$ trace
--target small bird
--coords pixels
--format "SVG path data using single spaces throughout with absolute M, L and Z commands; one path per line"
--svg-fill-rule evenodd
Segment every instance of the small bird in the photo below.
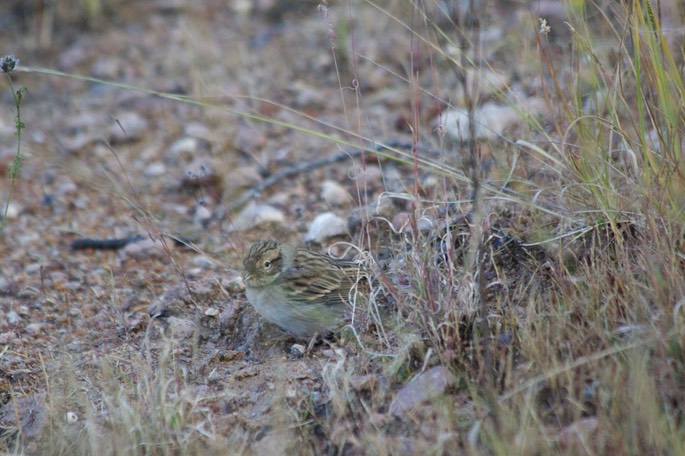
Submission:
M 296 248 L 283 243 L 269 240 L 254 242 L 243 262 L 245 270 L 243 276 L 248 300 L 262 317 L 290 332 L 302 337 L 311 337 L 316 334 L 325 336 L 342 325 L 349 310 L 350 293 L 361 273 L 360 265 L 352 261 L 339 260 L 302 248 Z

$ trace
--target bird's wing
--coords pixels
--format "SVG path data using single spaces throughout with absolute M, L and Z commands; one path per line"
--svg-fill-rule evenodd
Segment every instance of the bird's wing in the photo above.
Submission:
M 331 305 L 343 304 L 347 302 L 349 291 L 354 282 L 346 271 L 346 267 L 352 267 L 353 263 L 339 262 L 327 256 L 313 253 L 308 251 L 298 251 L 291 267 L 283 273 L 283 279 L 290 282 L 292 286 L 292 298 L 307 302 L 318 301 Z

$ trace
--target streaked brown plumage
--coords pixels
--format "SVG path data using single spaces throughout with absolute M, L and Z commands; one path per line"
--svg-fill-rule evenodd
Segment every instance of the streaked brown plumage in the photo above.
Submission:
M 336 260 L 328 256 L 274 241 L 258 241 L 252 245 L 243 263 L 245 271 L 243 276 L 246 286 L 248 300 L 265 319 L 291 332 L 304 337 L 309 337 L 317 333 L 324 335 L 343 325 L 347 311 L 350 292 L 356 282 L 360 269 L 355 262 Z

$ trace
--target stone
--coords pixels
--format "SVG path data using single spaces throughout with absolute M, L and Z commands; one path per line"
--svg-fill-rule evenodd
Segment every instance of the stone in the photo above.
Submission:
M 218 317 L 220 314 L 219 310 L 215 308 L 211 308 L 210 306 L 204 313 L 206 316 L 216 318 L 214 317 Z
M 212 268 L 215 264 L 214 260 L 208 256 L 204 255 L 198 255 L 192 258 L 192 260 L 193 264 L 202 269 L 208 269 Z
M 319 244 L 323 244 L 327 240 L 334 237 L 348 235 L 347 223 L 344 219 L 331 212 L 326 212 L 315 217 L 310 226 L 307 234 L 305 237 L 305 242 L 314 242 Z
M 332 206 L 340 206 L 352 201 L 351 197 L 344 187 L 335 181 L 327 180 L 322 183 L 321 190 L 321 198 L 328 204 Z
M 126 112 L 115 118 L 115 122 L 110 128 L 110 141 L 113 143 L 122 143 L 136 141 L 142 138 L 144 134 L 148 129 L 149 123 L 146 119 L 136 112 L 130 111 L 132 112 Z
M 166 172 L 166 167 L 164 163 L 160 161 L 156 161 L 149 164 L 144 170 L 143 174 L 147 177 L 158 177 L 164 175 Z
M 227 228 L 229 232 L 242 231 L 250 229 L 260 225 L 272 223 L 272 224 L 283 225 L 286 221 L 283 212 L 273 206 L 264 204 L 258 204 L 252 201 L 248 203 L 238 215 L 233 219 L 232 223 L 228 224 Z
M 199 140 L 196 138 L 187 136 L 177 139 L 169 148 L 169 154 L 171 157 L 186 156 L 192 157 L 198 149 Z
M 121 252 L 122 256 L 139 260 L 142 260 L 150 258 L 165 258 L 168 254 L 168 243 L 167 248 L 162 244 L 168 242 L 165 240 L 146 238 L 140 241 L 128 244 Z
M 399 390 L 389 409 L 390 413 L 396 416 L 402 416 L 411 411 L 424 402 L 436 398 L 445 393 L 446 389 L 454 384 L 454 377 L 447 367 L 441 366 L 437 366 L 427 370 L 405 385 Z
M 491 140 L 499 138 L 509 129 L 522 122 L 521 109 L 531 115 L 538 115 L 544 107 L 540 101 L 530 100 L 521 108 L 517 109 L 508 105 L 501 105 L 494 103 L 486 103 L 476 108 L 474 115 L 476 140 Z M 455 109 L 446 112 L 442 118 L 442 124 L 448 136 L 457 141 L 462 142 L 468 141 L 470 136 L 468 113 L 466 109 Z

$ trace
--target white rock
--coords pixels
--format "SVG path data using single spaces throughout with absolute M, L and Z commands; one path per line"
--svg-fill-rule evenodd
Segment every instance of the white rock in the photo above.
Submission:
M 212 219 L 213 215 L 210 209 L 203 205 L 197 206 L 194 214 L 193 215 L 193 222 L 200 226 L 204 226 Z
M 192 260 L 194 265 L 202 269 L 208 269 L 213 267 L 215 263 L 214 260 L 209 257 L 205 255 L 197 255 Z
M 15 325 L 20 321 L 21 317 L 14 310 L 10 310 L 6 315 L 8 323 L 12 325 Z
M 26 329 L 27 333 L 34 335 L 39 334 L 43 329 L 43 325 L 40 323 L 35 322 L 27 325 L 25 329 Z
M 306 243 L 311 241 L 322 244 L 328 239 L 334 237 L 348 234 L 346 221 L 332 212 L 327 212 L 318 215 L 312 222 L 305 238 Z
M 115 119 L 117 121 L 110 127 L 110 139 L 114 142 L 121 142 L 134 141 L 140 139 L 148 128 L 148 121 L 138 113 L 134 112 L 127 112 L 122 114 Z
M 272 206 L 264 204 L 257 204 L 251 201 L 234 219 L 228 226 L 228 232 L 240 231 L 252 228 L 259 225 L 268 223 L 285 224 L 285 216 L 280 210 Z
M 220 313 L 219 310 L 210 307 L 205 311 L 205 315 L 211 317 L 215 317 L 219 316 Z
M 197 138 L 191 137 L 182 137 L 174 142 L 169 148 L 169 152 L 170 156 L 175 157 L 179 155 L 193 155 L 197 151 L 199 142 Z
M 249 0 L 235 0 L 230 3 L 232 10 L 237 14 L 242 16 L 246 16 L 252 12 L 255 6 L 253 1 Z
M 144 170 L 144 175 L 147 177 L 157 177 L 162 175 L 166 173 L 166 167 L 164 163 L 160 161 L 155 161 L 147 166 Z
M 40 262 L 36 262 L 28 264 L 24 267 L 24 272 L 29 273 L 27 274 L 32 274 L 40 271 L 43 266 L 44 265 Z
M 352 201 L 352 199 L 344 187 L 335 181 L 327 180 L 322 183 L 321 190 L 321 198 L 327 203 L 332 206 L 339 206 Z
M 153 240 L 149 238 L 146 238 L 141 241 L 130 243 L 122 250 L 120 255 L 123 257 L 141 260 L 152 258 L 164 258 L 168 256 L 169 246 L 166 239 L 162 240 L 158 239 Z M 162 243 L 167 243 L 166 248 Z
M 508 105 L 500 105 L 493 103 L 486 103 L 476 109 L 474 115 L 476 140 L 494 139 L 499 137 L 509 128 L 522 121 L 521 113 Z M 469 141 L 469 123 L 468 114 L 466 109 L 454 109 L 456 110 L 447 111 L 442 118 L 443 125 L 447 134 L 457 141 Z M 539 102 L 533 100 L 526 103 L 527 107 L 522 108 L 531 115 L 535 115 L 540 113 L 543 107 Z
M 303 357 L 306 351 L 306 347 L 304 345 L 300 344 L 293 344 L 290 348 L 290 353 L 295 357 L 299 358 Z
M 7 210 L 6 215 L 7 219 L 16 219 L 20 213 L 22 209 L 22 207 L 17 203 L 10 201 L 9 205 L 7 206 Z M 5 207 L 0 208 L 0 220 L 4 214 L 4 211 Z
M 91 134 L 84 132 L 78 132 L 71 136 L 66 137 L 61 140 L 61 144 L 67 152 L 71 152 L 71 153 L 79 151 L 83 149 L 90 144 L 95 140 Z
M 66 176 L 62 176 L 57 180 L 57 184 L 54 193 L 57 196 L 67 195 L 78 192 L 78 188 L 74 181 L 70 177 Z
M 215 138 L 210 129 L 204 124 L 196 122 L 190 122 L 184 126 L 184 133 L 189 136 L 210 141 L 215 141 Z
M 443 117 L 443 125 L 447 134 L 452 138 L 463 143 L 470 139 L 468 111 L 465 109 L 455 109 L 445 113 Z M 475 133 L 476 139 L 493 139 L 498 137 L 503 131 L 506 124 L 498 119 L 490 119 L 492 124 L 485 124 L 487 119 L 483 117 L 482 111 L 479 107 L 474 114 L 475 124 Z M 509 116 L 509 112 L 502 105 L 502 112 L 506 112 L 505 118 Z

